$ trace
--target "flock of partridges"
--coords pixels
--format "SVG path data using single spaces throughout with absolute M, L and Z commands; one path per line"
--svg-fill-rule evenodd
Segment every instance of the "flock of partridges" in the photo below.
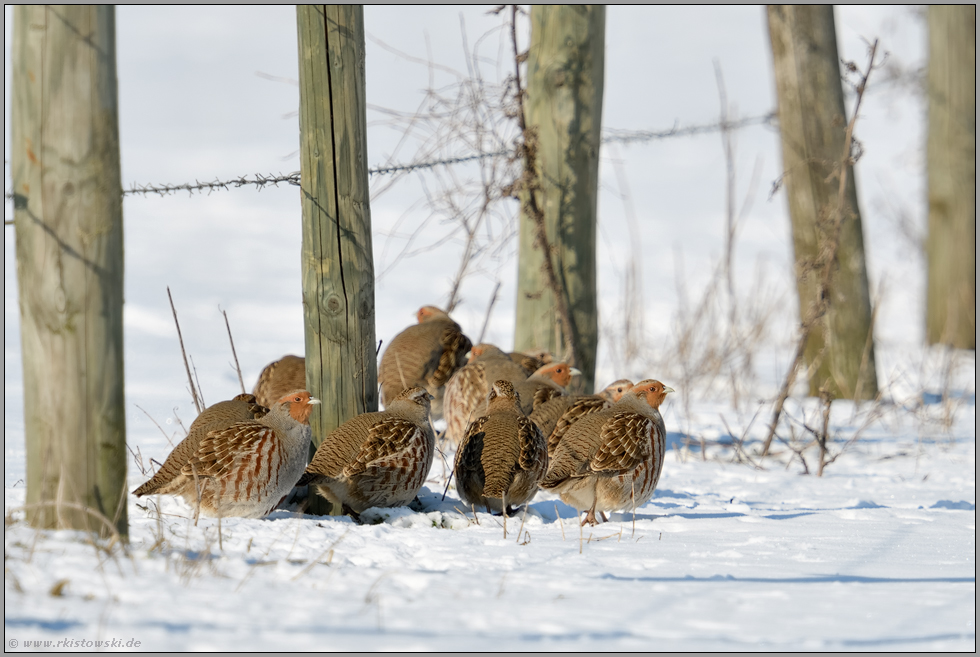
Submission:
M 571 395 L 565 390 L 578 371 L 543 354 L 506 353 L 491 344 L 472 345 L 457 323 L 440 309 L 426 305 L 417 314 L 418 323 L 397 334 L 383 354 L 379 366 L 380 397 L 385 410 L 357 415 L 327 435 L 307 465 L 311 439 L 309 417 L 316 400 L 306 390 L 305 359 L 289 355 L 265 367 L 252 393 L 207 407 L 153 477 L 134 491 L 134 495 L 167 494 L 181 496 L 198 514 L 214 517 L 263 517 L 279 506 L 295 485 L 306 485 L 354 518 L 368 508 L 403 506 L 414 500 L 429 472 L 436 448 L 432 420 L 445 418 L 445 438 L 457 447 L 453 474 L 460 500 L 471 509 L 507 513 L 531 500 L 539 488 L 556 492 L 564 502 L 587 514 L 581 524 L 605 521 L 607 511 L 634 510 L 651 499 L 661 473 L 665 451 L 665 426 L 658 407 L 672 389 L 651 378 L 637 383 L 620 379 L 595 395 Z

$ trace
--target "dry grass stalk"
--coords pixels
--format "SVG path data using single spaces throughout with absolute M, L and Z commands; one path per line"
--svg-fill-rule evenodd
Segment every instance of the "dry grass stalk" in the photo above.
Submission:
M 563 542 L 565 541 L 565 537 L 563 521 L 558 510 L 557 503 L 555 503 L 555 509 L 557 521 L 561 530 Z
M 222 312 L 225 322 L 235 366 L 236 371 L 243 395 L 247 392 L 245 388 L 241 370 L 236 351 L 233 339 L 227 312 L 223 310 L 220 312 Z
M 178 335 L 179 342 L 189 383 L 190 389 L 195 406 L 199 415 L 202 411 L 202 403 L 199 399 L 199 395 L 192 376 L 186 352 L 184 345 L 177 315 L 169 286 L 167 286 L 167 292 Z

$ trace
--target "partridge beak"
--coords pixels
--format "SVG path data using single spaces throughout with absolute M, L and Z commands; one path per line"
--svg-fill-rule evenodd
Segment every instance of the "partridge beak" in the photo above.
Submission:
M 573 367 L 569 370 L 571 376 L 579 376 L 583 373 L 581 371 Z
M 665 394 L 674 392 L 676 391 L 672 388 L 667 386 L 664 387 L 664 392 Z
M 318 399 L 314 397 L 311 397 L 307 403 L 312 405 L 317 404 L 322 404 L 321 400 Z

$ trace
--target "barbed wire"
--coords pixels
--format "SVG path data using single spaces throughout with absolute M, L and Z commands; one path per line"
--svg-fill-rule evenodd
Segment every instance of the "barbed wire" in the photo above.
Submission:
M 218 190 L 225 191 L 232 188 L 238 188 L 246 186 L 254 186 L 260 189 L 270 185 L 277 186 L 281 183 L 285 183 L 296 186 L 300 186 L 300 171 L 287 174 L 255 174 L 251 177 L 247 175 L 227 181 L 216 180 L 208 182 L 202 182 L 197 180 L 193 183 L 184 183 L 175 185 L 163 184 L 164 185 L 134 183 L 131 187 L 123 190 L 122 195 L 139 195 L 156 194 L 164 196 L 186 190 L 191 195 L 195 192 L 204 192 L 211 193 Z
M 655 131 L 635 131 L 616 129 L 607 129 L 602 138 L 602 143 L 621 143 L 644 142 L 675 137 L 691 136 L 720 131 L 738 129 L 754 125 L 775 125 L 776 119 L 776 113 L 772 111 L 764 115 L 749 117 L 732 121 L 719 122 L 708 124 L 682 127 L 677 125 L 667 130 Z
M 300 171 L 290 173 L 245 175 L 229 180 L 200 181 L 196 180 L 192 183 L 168 184 L 146 184 L 134 183 L 128 188 L 122 190 L 122 196 L 156 194 L 162 196 L 183 192 L 190 194 L 219 191 L 248 186 L 254 186 L 260 190 L 271 185 L 287 184 L 295 186 L 301 186 Z M 776 118 L 775 111 L 763 115 L 748 117 L 732 121 L 690 126 L 676 126 L 660 131 L 607 129 L 601 138 L 601 143 L 641 143 L 677 137 L 685 137 L 726 130 L 739 129 L 754 125 L 774 125 Z M 369 175 L 388 175 L 429 169 L 441 166 L 448 166 L 497 157 L 516 157 L 516 151 L 499 150 L 497 151 L 473 154 L 435 160 L 372 167 L 368 171 Z M 4 198 L 9 201 L 14 195 L 7 191 Z M 13 223 L 5 219 L 5 225 Z

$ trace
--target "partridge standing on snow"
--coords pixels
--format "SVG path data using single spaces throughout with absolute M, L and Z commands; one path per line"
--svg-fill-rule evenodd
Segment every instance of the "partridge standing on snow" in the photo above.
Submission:
M 255 395 L 243 394 L 235 397 L 231 400 L 219 402 L 205 409 L 193 422 L 187 435 L 172 451 L 158 471 L 152 478 L 133 492 L 138 497 L 154 494 L 169 494 L 182 496 L 189 503 L 196 505 L 197 496 L 193 478 L 182 474 L 182 469 L 196 453 L 202 441 L 209 432 L 226 428 L 238 422 L 262 418 L 270 410 L 256 403 Z
M 285 498 L 303 472 L 311 441 L 311 430 L 308 422 L 313 405 L 321 402 L 303 390 L 289 393 L 273 404 L 269 412 L 262 419 L 240 422 L 208 433 L 191 459 L 182 469 L 182 474 L 191 479 L 195 507 L 200 499 L 199 512 L 205 516 L 259 518 L 268 514 Z
M 258 403 L 268 407 L 288 393 L 297 390 L 306 389 L 305 359 L 299 356 L 287 355 L 282 358 L 267 365 L 260 374 L 253 392 Z
M 470 340 L 463 333 L 459 325 L 440 309 L 432 306 L 425 306 L 417 312 L 418 324 L 406 328 L 391 341 L 381 358 L 378 378 L 381 388 L 380 401 L 386 408 L 388 400 L 392 400 L 403 390 L 413 387 L 423 387 L 433 396 L 432 411 L 434 418 L 442 417 L 442 405 L 443 387 L 455 372 L 465 364 L 465 356 L 472 346 Z
M 486 414 L 471 423 L 458 449 L 454 467 L 454 473 L 460 498 L 465 504 L 498 512 L 510 512 L 512 507 L 527 503 L 532 499 L 538 488 L 538 482 L 547 469 L 546 442 L 540 431 L 522 412 L 519 394 L 508 380 L 496 380 L 488 396 Z
M 570 426 L 583 417 L 606 408 L 618 401 L 627 390 L 633 386 L 632 381 L 621 379 L 609 385 L 602 391 L 593 395 L 564 395 L 555 397 L 535 407 L 529 417 L 541 430 L 547 441 L 549 457 L 553 457 L 557 445 Z
M 595 512 L 599 511 L 605 521 L 605 512 L 642 506 L 652 497 L 663 466 L 666 435 L 664 423 L 658 409 L 667 394 L 673 391 L 658 381 L 648 379 L 640 382 L 623 395 L 619 402 L 606 409 L 587 416 L 572 425 L 558 444 L 548 471 L 539 486 L 559 493 L 563 501 L 581 511 L 588 510 L 583 523 L 597 524 Z
M 527 372 L 507 354 L 494 345 L 482 343 L 471 348 L 469 363 L 458 371 L 446 385 L 443 409 L 446 422 L 446 437 L 455 444 L 461 440 L 470 422 L 483 415 L 486 409 L 486 402 L 491 383 L 498 380 L 506 380 L 516 385 L 528 379 Z
M 297 485 L 313 485 L 318 493 L 346 513 L 358 514 L 371 507 L 397 507 L 410 503 L 416 496 L 430 470 L 434 454 L 434 435 L 429 422 L 430 394 L 422 387 L 413 387 L 403 391 L 391 400 L 383 412 L 364 413 L 349 420 L 326 436 Z

